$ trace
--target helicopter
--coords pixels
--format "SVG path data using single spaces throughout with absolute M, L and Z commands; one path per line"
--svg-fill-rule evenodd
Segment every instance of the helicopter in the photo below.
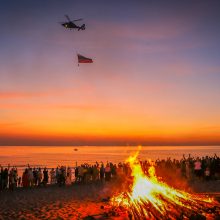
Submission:
M 79 21 L 84 19 L 79 19 L 71 21 L 68 15 L 65 15 L 66 19 L 67 17 L 68 22 L 61 22 L 61 25 L 66 28 L 69 29 L 78 29 L 78 31 L 81 30 L 85 30 L 85 24 L 81 25 L 82 26 L 78 26 L 73 22 Z

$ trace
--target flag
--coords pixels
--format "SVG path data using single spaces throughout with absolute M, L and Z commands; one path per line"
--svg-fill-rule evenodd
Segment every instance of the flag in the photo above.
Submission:
M 78 58 L 78 63 L 93 63 L 93 60 L 90 58 L 85 57 L 79 54 L 77 54 Z

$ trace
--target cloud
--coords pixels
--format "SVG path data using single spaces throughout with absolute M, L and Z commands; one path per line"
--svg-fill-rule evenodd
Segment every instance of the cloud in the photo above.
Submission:
M 0 123 L 0 127 L 3 128 L 14 127 L 19 126 L 24 124 L 20 122 L 6 122 L 4 123 Z
M 129 51 L 145 53 L 156 53 L 161 52 L 170 53 L 178 51 L 185 51 L 189 49 L 199 48 L 207 46 L 207 41 L 204 42 L 200 36 L 196 37 L 197 35 L 194 29 L 196 25 L 192 22 L 187 23 L 175 20 L 166 20 L 168 21 L 154 23 L 146 22 L 140 22 L 120 23 L 99 21 L 93 22 L 94 30 L 90 30 L 88 34 L 90 37 L 89 43 L 87 39 L 84 35 L 76 42 L 86 48 L 95 49 L 114 50 L 120 53 L 129 50 Z M 99 35 L 96 34 L 97 30 L 101 30 L 100 31 Z M 105 31 L 103 31 L 103 27 L 105 27 Z M 97 45 L 97 41 L 99 42 Z
M 35 92 L 37 93 L 28 92 L 24 92 L 8 91 L 0 91 L 0 99 L 19 99 L 24 98 L 35 97 L 39 97 L 46 96 L 49 94 L 45 93 L 41 93 L 37 92 L 39 93 Z
M 100 105 L 76 104 L 51 104 L 39 103 L 35 104 L 21 103 L 16 104 L 14 103 L 7 103 L 5 104 L 1 103 L 0 105 L 0 109 L 13 109 L 32 110 L 43 109 L 64 110 L 75 110 L 90 111 L 92 110 L 108 108 L 109 110 L 109 106 L 105 105 Z
M 181 76 L 200 75 L 208 75 L 216 73 L 220 73 L 220 66 L 214 66 L 212 67 L 206 64 L 188 61 L 189 60 L 185 60 L 180 61 L 175 61 L 172 63 L 164 64 L 163 67 L 164 71 L 161 70 L 161 72 L 164 72 L 165 74 L 172 75 Z

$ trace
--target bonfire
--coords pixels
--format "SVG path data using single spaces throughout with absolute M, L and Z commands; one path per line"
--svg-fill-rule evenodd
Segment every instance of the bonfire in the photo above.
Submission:
M 207 197 L 196 194 L 192 194 L 179 190 L 173 188 L 169 186 L 164 182 L 157 177 L 155 173 L 155 169 L 153 165 L 149 167 L 148 174 L 145 174 L 143 171 L 141 165 L 137 158 L 139 151 L 134 156 L 130 156 L 127 160 L 131 169 L 131 181 L 127 183 L 126 191 L 120 193 L 112 197 L 110 202 L 112 206 L 119 210 L 127 210 L 128 215 L 130 219 L 199 219 L 215 219 L 214 213 L 215 209 L 219 209 L 219 204 L 212 199 Z

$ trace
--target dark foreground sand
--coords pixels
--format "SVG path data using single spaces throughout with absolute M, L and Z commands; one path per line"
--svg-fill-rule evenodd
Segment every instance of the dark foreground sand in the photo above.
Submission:
M 75 184 L 70 186 L 57 187 L 59 186 L 50 186 L 37 188 L 27 189 L 18 189 L 13 192 L 9 191 L 0 192 L 0 219 L 68 219 L 83 219 L 85 216 L 103 213 L 103 209 L 100 207 L 107 204 L 101 201 L 111 195 L 110 190 L 111 188 L 109 184 L 104 185 L 100 183 L 94 184 L 79 185 Z
M 10 219 L 26 219 L 30 220 L 39 219 L 82 219 L 88 215 L 103 214 L 105 210 L 103 206 L 107 207 L 109 204 L 102 200 L 108 197 L 116 190 L 115 183 L 107 183 L 103 184 L 99 183 L 94 184 L 81 185 L 73 184 L 75 185 L 61 187 L 55 186 L 51 186 L 29 189 L 18 189 L 13 192 L 9 191 L 0 192 L 0 218 L 5 220 Z M 191 184 L 193 191 L 200 193 L 215 193 L 216 199 L 220 199 L 220 181 L 211 181 L 209 182 L 195 182 Z M 120 217 L 115 217 L 115 219 L 128 219 L 122 216 Z M 107 219 L 114 219 L 112 216 Z M 104 219 L 103 217 L 98 219 Z

